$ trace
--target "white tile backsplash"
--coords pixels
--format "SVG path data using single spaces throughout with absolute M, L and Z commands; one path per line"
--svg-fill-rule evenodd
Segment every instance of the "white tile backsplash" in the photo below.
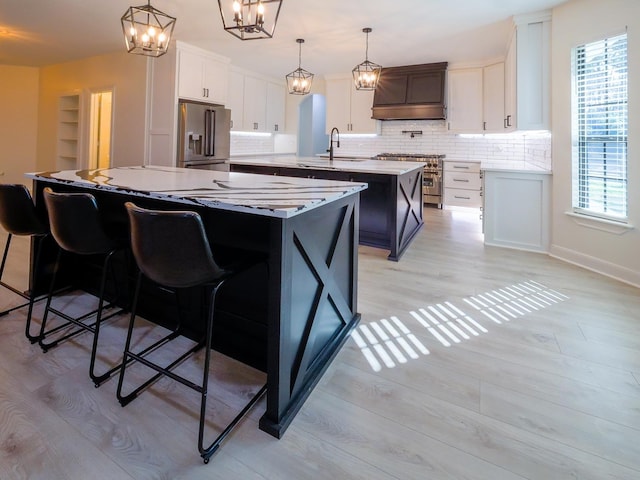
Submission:
M 481 161 L 485 165 L 497 168 L 503 167 L 510 168 L 552 170 L 551 149 L 551 134 L 547 132 L 518 132 L 500 135 L 466 136 L 450 133 L 444 120 L 401 121 L 381 121 L 381 135 L 357 135 L 341 134 L 340 148 L 336 151 L 336 155 L 373 156 L 383 152 L 402 153 L 445 154 L 447 159 Z M 279 153 L 288 153 L 295 152 L 295 135 L 279 135 L 261 136 L 231 134 L 231 155 Z M 422 131 L 422 134 L 415 134 L 413 138 L 402 131 Z

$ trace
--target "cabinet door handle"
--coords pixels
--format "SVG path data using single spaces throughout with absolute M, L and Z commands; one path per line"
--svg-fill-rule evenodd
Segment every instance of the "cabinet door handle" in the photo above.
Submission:
M 275 124 L 274 127 L 274 131 L 276 131 L 276 133 L 279 129 L 279 128 L 278 124 Z
M 258 123 L 256 122 L 255 121 L 253 125 L 254 125 L 253 129 L 254 127 L 254 130 L 258 130 Z
M 511 119 L 512 115 L 507 115 L 507 125 L 508 127 L 512 126 L 511 121 Z
M 483 122 L 483 130 L 486 130 L 486 122 L 487 121 Z
M 506 117 L 503 121 L 504 127 L 505 129 L 508 128 L 508 121 Z

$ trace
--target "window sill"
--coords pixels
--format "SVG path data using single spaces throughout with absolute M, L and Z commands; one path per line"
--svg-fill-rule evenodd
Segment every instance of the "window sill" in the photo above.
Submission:
M 573 221 L 577 224 L 584 227 L 619 235 L 626 233 L 635 228 L 632 224 L 620 222 L 586 215 L 577 213 L 570 211 L 564 213 L 573 219 Z

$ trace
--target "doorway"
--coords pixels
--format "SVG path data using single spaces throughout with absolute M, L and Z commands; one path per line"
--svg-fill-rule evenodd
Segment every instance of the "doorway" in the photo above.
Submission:
M 92 93 L 90 103 L 90 115 L 89 156 L 89 169 L 102 169 L 111 167 L 112 99 L 114 93 L 110 90 L 106 90 Z

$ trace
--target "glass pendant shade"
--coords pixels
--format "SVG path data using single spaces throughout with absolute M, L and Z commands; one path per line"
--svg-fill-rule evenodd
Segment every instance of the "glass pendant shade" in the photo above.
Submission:
M 231 34 L 242 40 L 246 40 L 266 38 L 272 38 L 274 33 L 282 2 L 282 0 L 218 0 L 219 7 L 224 29 Z
M 365 61 L 357 65 L 352 71 L 354 83 L 357 90 L 375 90 L 380 74 L 382 67 L 368 60 L 368 34 L 373 30 L 370 28 L 364 28 L 363 31 L 366 35 L 367 38 L 366 43 L 366 50 Z
M 305 95 L 310 93 L 314 75 L 311 73 L 301 68 L 301 46 L 305 39 L 297 39 L 296 41 L 299 45 L 299 65 L 297 69 L 287 75 L 286 76 L 287 85 L 289 94 L 300 95 Z
M 126 48 L 129 53 L 149 56 L 154 57 L 158 57 L 166 53 L 169 45 L 175 24 L 176 18 L 170 16 L 151 6 L 150 0 L 147 5 L 135 6 L 130 7 L 121 18 L 122 28 L 125 39 Z

